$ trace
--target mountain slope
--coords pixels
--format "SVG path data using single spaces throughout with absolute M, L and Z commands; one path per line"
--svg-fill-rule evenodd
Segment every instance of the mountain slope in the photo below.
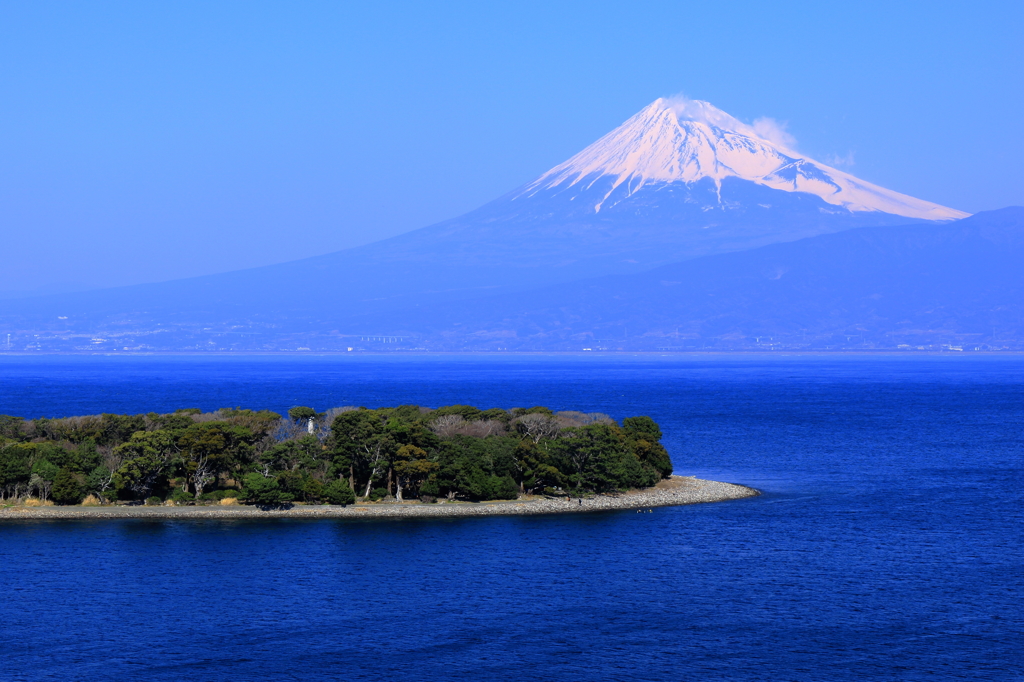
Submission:
M 653 269 L 645 273 L 597 278 L 532 291 L 518 296 L 490 297 L 424 313 L 406 311 L 396 332 L 414 329 L 426 335 L 435 347 L 574 349 L 601 347 L 631 349 L 765 347 L 770 345 L 793 348 L 838 347 L 892 348 L 906 344 L 1024 347 L 1024 214 L 1024 208 L 1014 207 L 982 213 L 947 225 L 858 229 L 735 253 L 715 255 Z
M 531 183 L 461 217 L 366 246 L 279 265 L 184 280 L 99 291 L 0 302 L 0 325 L 26 336 L 34 330 L 86 335 L 106 330 L 151 330 L 171 325 L 291 331 L 330 328 L 348 331 L 350 321 L 427 300 L 439 306 L 492 293 L 510 293 L 602 275 L 636 273 L 669 263 L 860 227 L 950 220 L 966 214 L 881 189 L 794 153 L 708 104 L 657 100 L 610 134 Z

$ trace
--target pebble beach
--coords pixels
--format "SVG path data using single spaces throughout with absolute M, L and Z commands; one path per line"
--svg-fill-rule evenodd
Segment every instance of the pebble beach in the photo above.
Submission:
M 0 508 L 0 522 L 20 520 L 171 519 L 354 518 L 376 518 L 461 517 L 503 515 L 530 515 L 572 513 L 588 513 L 611 510 L 639 510 L 661 507 L 725 501 L 757 496 L 760 492 L 745 486 L 690 477 L 672 476 L 649 489 L 586 497 L 582 500 L 534 496 L 516 500 L 474 503 L 439 501 L 435 503 L 423 503 L 419 501 L 363 503 L 348 506 L 312 505 L 296 505 L 286 508 L 265 510 L 257 507 L 237 505 L 205 506 L 138 506 L 116 505 L 94 506 L 11 506 Z

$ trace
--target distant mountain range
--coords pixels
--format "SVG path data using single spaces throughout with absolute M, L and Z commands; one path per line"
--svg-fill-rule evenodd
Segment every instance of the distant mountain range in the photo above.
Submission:
M 973 216 L 881 188 L 809 158 L 704 102 L 659 99 L 591 146 L 530 183 L 466 215 L 370 245 L 279 265 L 177 281 L 0 302 L 0 333 L 12 333 L 11 349 L 89 350 L 94 349 L 341 349 L 345 348 L 528 349 L 636 348 L 883 347 L 985 343 L 1024 339 L 1012 321 L 1020 296 L 1008 260 L 1015 251 L 1020 208 Z

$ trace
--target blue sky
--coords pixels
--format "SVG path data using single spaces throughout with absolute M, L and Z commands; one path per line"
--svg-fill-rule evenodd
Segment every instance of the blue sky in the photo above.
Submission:
M 0 227 L 7 256 L 0 271 L 0 292 L 139 283 L 280 262 L 373 241 L 463 213 L 530 180 L 589 144 L 659 96 L 678 94 L 709 101 L 744 121 L 766 116 L 785 122 L 801 151 L 822 160 L 853 160 L 844 170 L 886 187 L 970 212 L 1024 203 L 1024 2 L 951 3 L 571 2 L 460 3 L 216 2 L 0 2 Z

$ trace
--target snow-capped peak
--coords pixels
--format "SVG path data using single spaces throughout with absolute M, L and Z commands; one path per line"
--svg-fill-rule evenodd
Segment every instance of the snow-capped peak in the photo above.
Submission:
M 828 203 L 854 211 L 876 211 L 925 220 L 947 220 L 963 218 L 968 214 L 882 188 L 804 156 L 789 148 L 784 137 L 742 122 L 706 102 L 676 98 L 659 98 L 614 130 L 567 161 L 555 167 L 526 187 L 520 196 L 533 194 L 539 190 L 583 183 L 588 188 L 601 178 L 613 177 L 612 189 L 593 207 L 597 212 L 617 188 L 625 182 L 631 196 L 646 184 L 676 182 L 691 183 L 709 177 L 719 184 L 725 177 L 735 177 L 779 190 L 813 194 Z

